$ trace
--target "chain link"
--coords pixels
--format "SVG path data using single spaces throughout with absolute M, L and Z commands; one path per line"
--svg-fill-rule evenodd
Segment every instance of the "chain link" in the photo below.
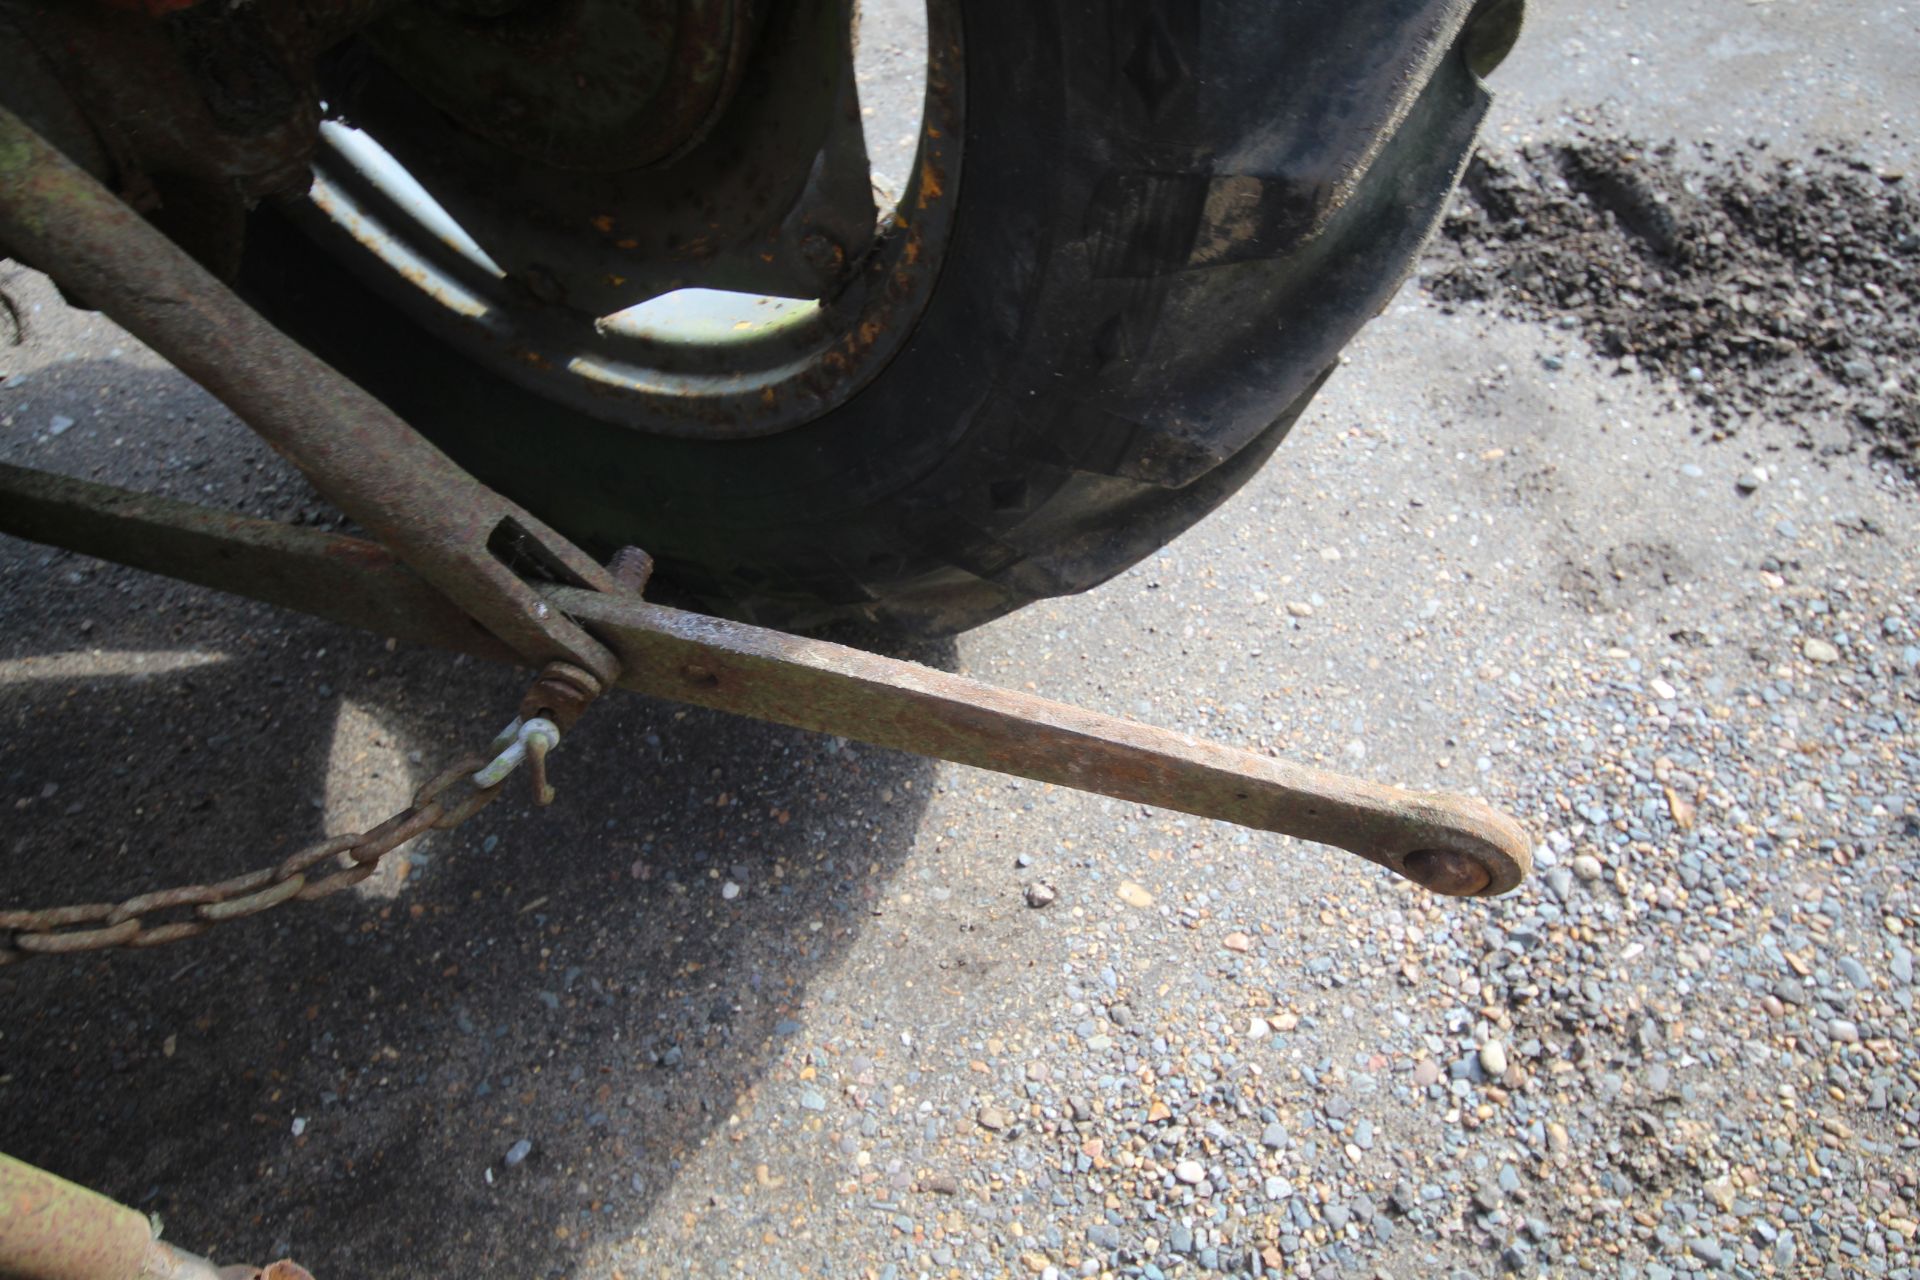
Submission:
M 12 938 L 0 938 L 0 967 L 38 955 L 152 947 L 202 935 L 216 925 L 254 915 L 290 901 L 310 901 L 336 893 L 373 876 L 383 858 L 428 830 L 448 830 L 473 816 L 500 794 L 505 780 L 484 788 L 471 784 L 472 774 L 489 762 L 486 756 L 474 755 L 460 759 L 423 785 L 404 809 L 368 832 L 330 836 L 272 864 L 219 882 L 185 885 L 136 895 L 118 903 L 96 903 L 32 910 L 0 910 L 0 930 L 12 931 Z M 157 923 L 148 919 L 155 913 L 191 907 L 190 917 Z M 465 778 L 471 791 L 457 802 L 450 802 L 445 793 Z M 337 869 L 323 873 L 329 861 Z
M 500 795 L 512 766 L 495 771 L 524 721 L 518 720 L 493 742 L 493 754 L 464 756 L 419 787 L 407 807 L 367 832 L 332 836 L 307 846 L 273 864 L 225 880 L 141 893 L 117 903 L 90 903 L 32 910 L 0 910 L 0 968 L 40 955 L 147 948 L 203 935 L 216 925 L 254 915 L 292 901 L 313 901 L 360 883 L 374 874 L 383 858 L 429 830 L 451 830 L 475 815 Z M 548 715 L 567 728 L 600 692 L 600 683 L 582 670 L 560 663 L 550 663 L 522 702 L 522 718 Z M 529 755 L 535 760 L 535 803 L 546 804 L 553 796 L 544 774 L 544 756 L 560 733 L 548 719 L 541 719 L 553 738 L 523 734 L 512 764 Z M 155 923 L 149 916 L 191 907 L 189 916 Z M 456 797 L 448 793 L 462 782 L 466 792 Z M 484 784 L 475 775 L 490 769 Z

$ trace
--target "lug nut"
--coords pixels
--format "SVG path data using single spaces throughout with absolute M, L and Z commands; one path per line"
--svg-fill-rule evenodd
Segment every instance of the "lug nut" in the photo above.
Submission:
M 845 262 L 845 252 L 832 238 L 821 232 L 813 232 L 803 238 L 800 245 L 801 256 L 811 268 L 824 275 L 833 276 L 838 274 Z

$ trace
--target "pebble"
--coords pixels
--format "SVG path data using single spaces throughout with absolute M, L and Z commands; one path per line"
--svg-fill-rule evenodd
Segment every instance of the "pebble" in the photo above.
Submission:
M 1709 1266 L 1718 1267 L 1724 1264 L 1725 1259 L 1723 1249 L 1718 1242 L 1707 1238 L 1694 1238 L 1687 1241 L 1687 1250 Z
M 1580 854 L 1573 859 L 1572 870 L 1580 880 L 1588 882 L 1598 881 L 1602 874 L 1603 868 L 1599 859 L 1589 854 Z
M 1690 831 L 1697 820 L 1697 806 L 1671 788 L 1666 788 L 1665 795 L 1668 811 L 1676 826 L 1683 831 Z
M 1741 474 L 1735 481 L 1736 488 L 1743 493 L 1751 493 L 1759 489 L 1765 482 L 1765 476 L 1759 470 L 1751 470 Z
M 1025 901 L 1030 908 L 1043 909 L 1050 906 L 1057 900 L 1058 894 L 1054 886 L 1043 882 L 1034 882 L 1025 889 Z
M 1293 617 L 1303 619 L 1313 617 L 1315 612 L 1314 607 L 1307 601 L 1288 601 L 1285 607 L 1288 614 Z
M 513 1143 L 506 1151 L 503 1158 L 505 1166 L 514 1167 L 522 1163 L 528 1156 L 533 1148 L 530 1140 L 523 1138 Z
M 1190 1185 L 1195 1185 L 1204 1180 L 1206 1173 L 1204 1166 L 1197 1161 L 1189 1160 L 1184 1160 L 1177 1163 L 1174 1170 L 1175 1176 L 1180 1182 Z
M 1817 638 L 1807 638 L 1803 644 L 1803 654 L 1808 660 L 1817 664 L 1830 664 L 1839 660 L 1840 654 L 1837 647 L 1825 640 Z
M 1007 1112 L 998 1106 L 988 1105 L 981 1108 L 976 1115 L 977 1121 L 981 1127 L 994 1132 L 1005 1131 L 1012 1123 L 1012 1118 Z
M 1135 908 L 1144 909 L 1153 905 L 1154 895 L 1134 881 L 1122 881 L 1118 888 L 1118 895 L 1123 902 Z
M 1240 953 L 1245 953 L 1251 949 L 1251 940 L 1246 933 L 1238 931 L 1227 933 L 1222 941 L 1222 945 L 1228 950 Z
M 1542 874 L 1542 878 L 1548 889 L 1557 899 L 1565 902 L 1571 894 L 1574 874 L 1571 869 L 1563 866 L 1554 866 L 1546 869 Z
M 1478 1057 L 1482 1071 L 1491 1079 L 1497 1080 L 1504 1076 L 1508 1068 L 1508 1060 L 1505 1047 L 1499 1040 L 1488 1040 L 1479 1049 Z

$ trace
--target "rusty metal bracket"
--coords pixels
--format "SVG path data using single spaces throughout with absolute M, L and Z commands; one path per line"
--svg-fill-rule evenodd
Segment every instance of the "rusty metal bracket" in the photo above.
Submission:
M 622 688 L 1287 834 L 1347 849 L 1439 893 L 1494 895 L 1514 888 L 1531 868 L 1530 843 L 1518 825 L 1476 799 L 1415 793 L 1264 757 L 840 646 L 644 602 L 635 590 L 619 595 L 548 585 L 541 599 L 605 639 L 620 659 Z M 377 545 L 342 535 L 216 512 L 181 502 L 0 465 L 0 530 L 388 634 L 495 660 L 514 656 Z M 644 577 L 641 556 L 616 557 L 632 587 Z
M 169 239 L 11 112 L 0 106 L 0 243 L 31 261 L 70 293 L 97 307 L 214 395 L 305 473 L 318 490 L 460 608 L 532 665 L 563 660 L 609 683 L 619 669 L 612 654 L 572 621 L 555 613 L 516 567 L 528 564 L 549 580 L 606 591 L 619 589 L 607 570 L 517 505 L 482 485 L 365 391 L 285 336 Z

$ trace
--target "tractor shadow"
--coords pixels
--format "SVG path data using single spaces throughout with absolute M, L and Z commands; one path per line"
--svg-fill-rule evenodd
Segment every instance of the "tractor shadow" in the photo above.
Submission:
M 521 786 L 457 831 L 432 834 L 377 895 L 358 890 L 226 925 L 206 937 L 152 950 L 43 958 L 0 968 L 0 1103 L 7 1151 L 161 1217 L 169 1240 L 227 1262 L 294 1255 L 321 1276 L 569 1275 L 587 1250 L 638 1231 L 680 1167 L 783 1050 L 814 978 L 846 950 L 913 843 L 934 772 L 920 759 L 628 695 L 596 706 L 553 760 L 559 802 L 536 811 Z M 348 818 L 368 826 L 447 759 L 483 743 L 516 705 L 527 674 L 454 659 L 45 548 L 0 538 L 0 906 L 107 900 L 164 884 L 215 879 L 268 863 Z M 175 374 L 86 360 L 30 376 L 31 413 L 81 417 L 108 388 L 123 415 L 171 420 L 4 439 L 7 460 L 294 518 L 323 518 L 297 478 Z M 140 452 L 113 444 L 117 427 L 155 433 Z M 951 646 L 901 655 L 950 668 Z M 3 388 L 0 413 L 21 417 L 22 390 Z

